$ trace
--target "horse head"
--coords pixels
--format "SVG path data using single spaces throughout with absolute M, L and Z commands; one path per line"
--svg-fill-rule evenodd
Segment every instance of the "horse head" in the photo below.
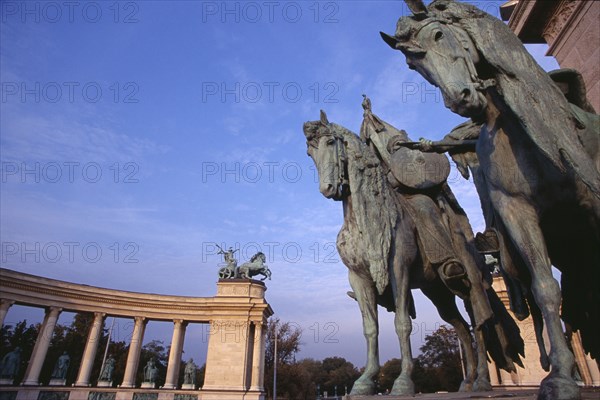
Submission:
M 393 49 L 402 51 L 405 56 L 409 68 L 416 70 L 431 84 L 441 89 L 445 106 L 461 116 L 474 117 L 482 113 L 487 105 L 487 101 L 483 91 L 488 87 L 487 83 L 478 77 L 476 67 L 480 60 L 479 53 L 475 44 L 467 32 L 461 26 L 455 15 L 457 4 L 452 0 L 435 0 L 427 9 L 420 0 L 406 1 L 415 15 L 400 18 L 394 36 L 380 32 L 383 39 Z M 414 5 L 419 2 L 421 6 Z
M 319 176 L 319 184 L 320 192 L 327 198 L 339 201 L 344 199 L 348 193 L 347 162 L 344 138 L 337 125 L 329 123 L 325 112 L 321 110 L 321 119 L 318 121 L 311 121 L 304 124 L 303 128 L 307 141 L 307 153 L 313 160 L 317 168 Z
M 259 252 L 250 258 L 250 263 L 253 263 L 259 261 L 263 263 L 263 265 L 266 261 L 266 257 L 263 252 Z

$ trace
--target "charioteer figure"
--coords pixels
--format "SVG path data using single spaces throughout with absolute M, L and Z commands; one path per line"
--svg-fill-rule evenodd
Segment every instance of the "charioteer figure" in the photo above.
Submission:
M 220 251 L 216 254 L 223 254 L 223 257 L 226 264 L 225 266 L 220 268 L 218 273 L 219 279 L 232 279 L 237 277 L 237 259 L 234 258 L 234 253 L 238 251 L 238 249 L 234 250 L 231 246 L 228 250 L 225 250 L 217 244 L 216 245 Z

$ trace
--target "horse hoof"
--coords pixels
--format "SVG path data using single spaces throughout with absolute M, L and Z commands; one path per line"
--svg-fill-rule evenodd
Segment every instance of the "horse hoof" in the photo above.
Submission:
M 462 381 L 458 391 L 461 392 L 470 392 L 474 391 L 473 384 L 472 382 Z
M 540 358 L 540 363 L 544 371 L 549 372 L 550 370 L 550 366 L 549 357 L 546 355 L 541 355 Z
M 355 382 L 351 391 L 350 395 L 365 396 L 371 395 L 375 394 L 375 385 L 373 381 L 363 380 L 360 379 Z
M 490 382 L 487 378 L 477 378 L 474 383 L 472 389 L 472 391 L 477 392 L 483 392 L 492 391 L 492 386 Z
M 414 383 L 410 378 L 406 378 L 400 375 L 395 381 L 390 394 L 393 395 L 414 395 L 415 393 Z
M 577 400 L 581 399 L 580 389 L 572 378 L 557 374 L 551 374 L 543 379 L 540 385 L 540 389 L 538 393 L 537 400 Z

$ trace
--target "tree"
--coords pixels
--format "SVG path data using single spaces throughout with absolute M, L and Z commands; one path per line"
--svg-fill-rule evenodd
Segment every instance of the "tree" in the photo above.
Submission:
M 306 400 L 315 398 L 317 393 L 317 388 L 319 387 L 321 391 L 327 378 L 321 361 L 310 358 L 303 359 L 297 362 L 299 370 L 298 377 L 298 382 L 299 398 Z
M 381 368 L 378 379 L 379 381 L 379 390 L 383 392 L 387 391 L 391 391 L 393 386 L 394 382 L 401 373 L 401 366 L 402 360 L 397 358 L 392 358 L 385 363 Z
M 295 381 L 294 376 L 297 380 L 298 369 L 290 366 L 295 363 L 295 359 L 301 344 L 300 340 L 302 331 L 299 327 L 295 327 L 289 322 L 282 323 L 278 317 L 270 320 L 267 326 L 266 342 L 265 346 L 265 388 L 269 396 L 272 396 L 273 390 L 274 361 L 275 347 L 275 332 L 277 332 L 277 375 L 278 379 L 277 383 L 278 393 L 288 393 L 294 390 L 291 386 L 295 386 Z
M 23 380 L 29 358 L 31 354 L 36 341 L 40 326 L 40 324 L 35 325 L 31 324 L 27 327 L 27 321 L 23 320 L 14 325 L 4 325 L 0 330 L 0 360 L 8 353 L 17 347 L 21 347 L 21 361 L 15 380 L 16 385 Z
M 350 391 L 354 382 L 360 375 L 359 371 L 352 363 L 341 357 L 331 357 L 323 359 L 322 366 L 326 376 L 326 380 L 322 388 L 332 394 L 336 393 L 336 387 L 338 395 L 343 394 L 346 389 Z
M 117 383 L 119 384 L 123 381 L 126 364 L 129 350 L 129 344 L 123 341 L 116 342 L 111 342 L 108 346 L 108 354 L 113 356 L 115 360 L 115 368 L 113 372 L 113 384 Z M 100 363 L 102 362 L 103 352 L 101 354 L 97 354 L 97 358 L 100 358 Z M 99 374 L 95 374 L 93 378 L 97 381 Z M 101 353 L 100 351 L 97 353 Z
M 432 334 L 425 337 L 425 343 L 420 349 L 422 353 L 417 359 L 423 374 L 427 376 L 426 382 L 420 382 L 426 384 L 418 391 L 427 392 L 433 392 L 442 390 L 447 391 L 457 391 L 463 378 L 457 336 L 454 330 L 442 325 L 439 329 Z
M 76 380 L 84 349 L 87 341 L 88 335 L 93 323 L 94 317 L 92 313 L 77 313 L 69 326 L 57 324 L 54 330 L 51 342 L 40 376 L 40 382 L 47 383 L 50 381 L 52 372 L 57 359 L 66 351 L 70 358 L 70 363 L 66 377 L 66 385 L 72 385 Z
M 143 381 L 143 370 L 147 363 L 152 359 L 155 361 L 155 365 L 158 370 L 158 375 L 156 383 L 159 387 L 164 385 L 168 359 L 168 354 L 163 342 L 158 340 L 153 340 L 143 346 L 141 350 L 139 365 L 136 377 L 136 383 L 140 385 Z

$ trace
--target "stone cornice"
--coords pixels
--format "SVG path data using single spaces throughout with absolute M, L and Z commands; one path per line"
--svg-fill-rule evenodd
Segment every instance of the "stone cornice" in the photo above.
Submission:
M 515 7 L 510 17 L 508 24 L 509 28 L 519 37 L 523 43 L 545 43 L 543 32 L 545 28 L 546 21 L 550 19 L 559 5 L 559 2 L 550 2 L 543 0 L 520 0 Z
M 544 31 L 544 35 L 549 45 L 548 54 L 552 55 L 558 53 L 560 47 L 562 47 L 567 40 L 568 36 L 573 33 L 572 25 L 579 20 L 579 16 L 585 13 L 588 9 L 592 7 L 592 2 L 588 2 L 577 0 L 569 0 L 561 2 L 560 7 L 547 24 Z
M 122 291 L 72 283 L 26 274 L 2 268 L 0 268 L 0 298 L 18 304 L 41 307 L 59 307 L 67 311 L 80 312 L 100 312 L 111 316 L 126 317 L 144 317 L 150 320 L 173 320 L 178 319 L 190 322 L 207 322 L 217 319 L 244 319 L 261 322 L 274 313 L 264 298 L 264 284 L 249 280 L 219 283 L 220 290 L 228 293 L 214 297 L 195 297 L 163 295 Z

